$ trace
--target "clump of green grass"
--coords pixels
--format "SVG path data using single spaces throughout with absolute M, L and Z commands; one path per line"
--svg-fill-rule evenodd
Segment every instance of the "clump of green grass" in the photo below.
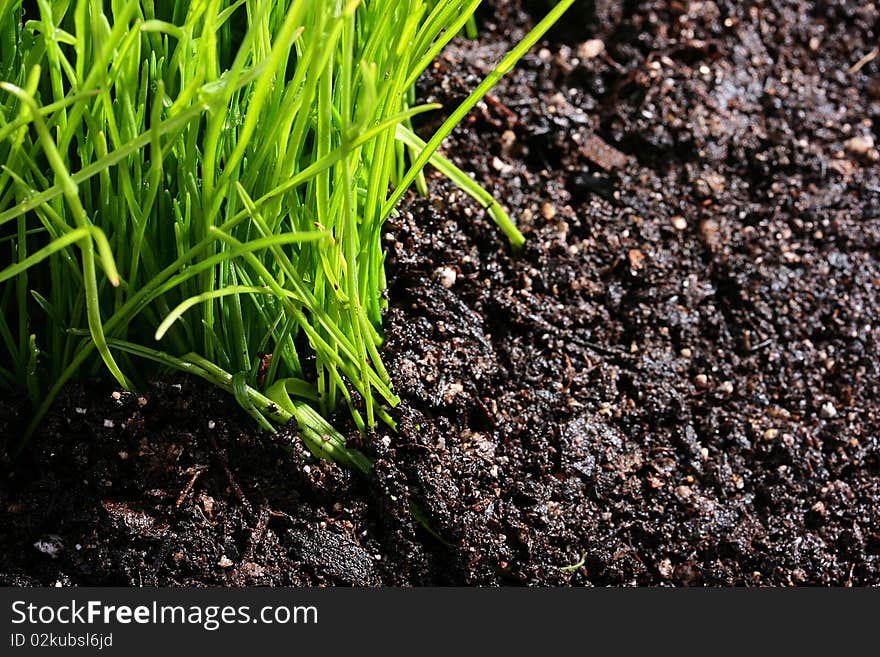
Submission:
M 380 420 L 394 426 L 387 410 L 398 402 L 380 354 L 385 282 L 380 229 L 410 185 L 424 189 L 422 170 L 430 161 L 484 206 L 516 247 L 524 239 L 499 205 L 475 182 L 436 153 L 441 142 L 482 96 L 545 32 L 574 0 L 563 0 L 502 62 L 426 143 L 413 133 L 410 119 L 437 106 L 414 106 L 414 81 L 453 37 L 470 26 L 480 0 L 196 0 L 192 2 L 65 0 L 0 0 L 0 304 L 0 386 L 25 386 L 35 407 L 33 429 L 69 379 L 106 370 L 127 389 L 164 367 L 191 373 L 229 391 L 264 429 L 294 419 L 311 451 L 363 469 L 366 463 L 323 418 L 344 403 L 362 431 Z

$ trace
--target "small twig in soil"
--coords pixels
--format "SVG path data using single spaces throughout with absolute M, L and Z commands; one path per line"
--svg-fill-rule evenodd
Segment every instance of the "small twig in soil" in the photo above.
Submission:
M 507 107 L 505 104 L 492 94 L 486 94 L 485 99 L 486 103 L 505 117 L 509 128 L 518 124 L 518 119 L 517 114 Z
M 755 353 L 764 349 L 768 347 L 772 344 L 773 340 L 769 338 L 751 347 L 749 350 L 750 353 Z
M 180 508 L 186 498 L 192 490 L 197 479 L 208 466 L 198 466 L 190 467 L 185 472 L 185 474 L 190 474 L 191 476 L 187 483 L 181 491 L 176 501 L 175 508 Z
M 211 436 L 212 445 L 216 456 L 227 477 L 229 484 L 242 504 L 248 514 L 253 516 L 253 509 L 249 501 L 244 494 L 229 466 L 226 452 L 220 448 L 215 438 Z
M 250 535 L 241 563 L 243 564 L 253 560 L 256 549 L 264 538 L 271 514 L 267 501 L 264 500 L 260 507 L 257 521 Z
M 246 573 L 244 572 L 248 565 L 254 562 L 256 550 L 264 538 L 269 523 L 270 517 L 279 515 L 286 516 L 286 514 L 272 511 L 269 506 L 268 501 L 264 498 L 260 505 L 257 520 L 250 534 L 247 545 L 242 556 L 231 575 L 233 581 L 238 585 L 242 586 L 246 584 Z
M 876 47 L 868 53 L 848 69 L 849 74 L 853 74 L 859 72 L 863 67 L 875 59 L 880 53 L 880 47 Z

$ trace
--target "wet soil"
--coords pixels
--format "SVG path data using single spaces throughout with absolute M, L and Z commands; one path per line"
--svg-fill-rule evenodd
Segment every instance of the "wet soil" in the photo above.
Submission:
M 260 437 L 232 401 L 194 381 L 161 382 L 137 395 L 91 386 L 72 387 L 21 459 L 0 458 L 0 583 L 10 585 L 95 584 L 504 585 L 880 585 L 880 192 L 875 142 L 880 112 L 880 60 L 872 59 L 880 25 L 876 4 L 838 1 L 715 2 L 587 0 L 479 106 L 446 145 L 446 154 L 488 186 L 517 219 L 529 239 L 522 253 L 513 254 L 479 207 L 435 175 L 429 199 L 409 198 L 386 230 L 391 307 L 386 318 L 386 360 L 400 396 L 398 433 L 382 431 L 359 444 L 377 463 L 368 479 L 328 463 L 304 462 L 294 430 Z M 420 97 L 453 107 L 548 4 L 497 0 L 483 10 L 480 41 L 455 43 L 419 85 Z M 26 410 L 9 398 L 0 403 L 0 432 L 13 445 Z M 413 520 L 410 502 L 417 503 L 433 532 Z

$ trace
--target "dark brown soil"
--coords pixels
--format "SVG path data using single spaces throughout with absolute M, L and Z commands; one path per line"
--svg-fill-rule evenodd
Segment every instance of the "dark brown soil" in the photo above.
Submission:
M 433 177 L 429 200 L 411 199 L 387 228 L 392 308 L 387 315 L 387 362 L 403 401 L 396 413 L 401 429 L 369 437 L 361 447 L 377 461 L 371 478 L 325 463 L 305 463 L 294 433 L 259 437 L 233 402 L 192 381 L 159 384 L 139 395 L 89 387 L 72 389 L 21 460 L 0 462 L 0 584 L 503 584 L 880 585 L 880 193 L 875 135 L 880 119 L 880 59 L 859 62 L 878 43 L 878 7 L 845 0 L 734 2 L 584 0 L 539 52 L 533 52 L 451 138 L 445 152 L 498 194 L 529 238 L 523 254 L 513 255 L 480 209 L 442 180 Z M 513 2 L 497 1 L 484 11 L 480 42 L 458 42 L 419 87 L 422 98 L 453 106 L 532 20 Z M 0 430 L 14 441 L 25 410 L 13 400 L 0 405 Z M 438 538 L 411 519 L 410 500 L 420 507 Z

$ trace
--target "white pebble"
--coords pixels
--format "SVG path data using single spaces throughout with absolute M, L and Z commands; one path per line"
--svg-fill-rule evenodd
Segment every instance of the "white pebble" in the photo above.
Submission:
M 457 274 L 455 270 L 449 267 L 441 267 L 436 270 L 435 274 L 438 281 L 444 288 L 449 289 L 455 285 L 457 278 Z
M 598 39 L 591 39 L 579 45 L 578 52 L 578 56 L 583 59 L 594 59 L 602 54 L 605 50 L 605 45 L 603 41 Z
M 827 402 L 822 405 L 820 410 L 820 414 L 823 418 L 830 419 L 836 417 L 837 411 L 833 404 L 831 402 Z

